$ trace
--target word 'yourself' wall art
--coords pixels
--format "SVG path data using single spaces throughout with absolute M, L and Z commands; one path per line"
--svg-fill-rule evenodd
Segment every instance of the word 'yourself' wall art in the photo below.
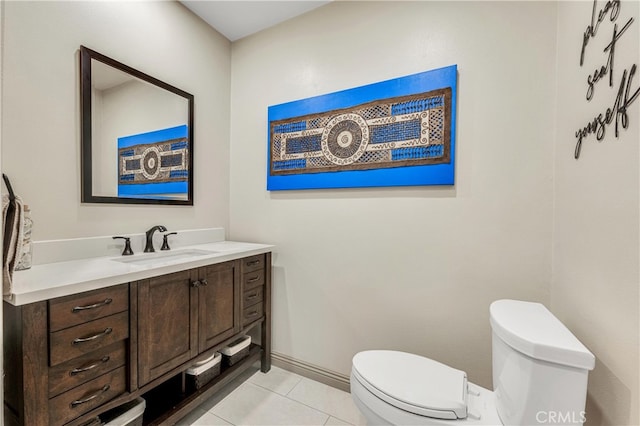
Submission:
M 268 112 L 269 129 L 267 190 L 275 190 L 360 187 L 434 185 L 454 185 L 455 113 L 457 66 L 447 67 L 333 93 L 269 107 Z

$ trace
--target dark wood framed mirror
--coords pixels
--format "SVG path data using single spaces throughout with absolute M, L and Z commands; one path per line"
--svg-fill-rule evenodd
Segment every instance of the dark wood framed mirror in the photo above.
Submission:
M 88 48 L 80 46 L 81 104 L 81 202 L 86 203 L 154 204 L 193 205 L 193 120 L 194 96 L 186 92 Z

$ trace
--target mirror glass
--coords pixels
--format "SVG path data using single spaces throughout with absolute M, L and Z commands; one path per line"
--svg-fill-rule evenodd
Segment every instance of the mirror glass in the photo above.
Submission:
M 82 146 L 82 202 L 153 204 L 180 204 L 193 205 L 193 96 L 183 91 L 92 50 L 81 46 Z

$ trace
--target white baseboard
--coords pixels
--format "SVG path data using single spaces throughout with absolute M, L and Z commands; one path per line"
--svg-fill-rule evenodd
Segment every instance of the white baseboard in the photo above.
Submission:
M 299 360 L 280 353 L 272 352 L 271 356 L 273 365 L 286 370 L 344 391 L 350 392 L 350 383 L 349 376 L 326 369 L 322 367 Z

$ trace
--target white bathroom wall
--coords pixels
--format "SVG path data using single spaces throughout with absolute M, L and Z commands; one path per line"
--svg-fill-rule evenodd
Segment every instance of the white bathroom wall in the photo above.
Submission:
M 551 2 L 334 2 L 298 18 L 232 44 L 230 238 L 275 243 L 273 293 L 273 350 L 279 353 L 347 375 L 353 354 L 363 349 L 382 348 L 404 350 L 428 356 L 467 371 L 471 380 L 491 388 L 491 350 L 488 308 L 494 299 L 511 298 L 548 302 L 551 274 L 552 189 L 555 77 L 556 4 Z M 428 70 L 457 63 L 459 69 L 458 87 L 456 183 L 453 187 L 382 188 L 266 192 L 267 106 Z
M 625 1 L 620 4 L 618 18 L 612 23 L 608 12 L 587 45 L 584 66 L 579 64 L 584 32 L 591 21 L 592 2 L 560 2 L 558 9 L 558 64 L 557 68 L 558 100 L 557 127 L 555 147 L 555 191 L 553 265 L 553 280 L 551 288 L 551 309 L 596 356 L 596 368 L 590 373 L 587 406 L 587 424 L 618 425 L 640 425 L 638 406 L 640 397 L 638 386 L 640 354 L 639 328 L 640 282 L 640 183 L 640 98 L 628 107 L 627 129 L 623 128 L 621 115 L 618 122 L 619 136 L 615 137 L 615 121 L 606 127 L 604 140 L 597 142 L 594 134 L 585 137 L 579 159 L 574 159 L 575 132 L 614 105 L 624 70 L 629 70 L 634 63 L 640 66 L 640 10 L 638 1 Z M 607 63 L 608 54 L 602 51 L 611 42 L 615 23 L 619 32 L 632 16 L 635 20 L 616 42 L 613 66 L 613 87 L 608 86 L 611 72 L 595 84 L 592 101 L 586 101 L 587 77 Z M 631 81 L 629 96 L 640 87 L 640 69 Z M 598 13 L 607 3 L 602 1 L 597 3 L 596 22 Z
M 141 232 L 159 222 L 171 229 L 189 229 L 227 226 L 229 210 L 229 107 L 230 85 L 230 42 L 177 2 L 12 2 L 5 2 L 3 82 L 2 142 L 2 169 L 10 178 L 16 192 L 31 206 L 34 223 L 33 239 L 40 240 Z M 195 173 L 194 206 L 140 206 L 80 204 L 80 166 L 79 45 L 86 46 L 195 95 L 194 137 Z

